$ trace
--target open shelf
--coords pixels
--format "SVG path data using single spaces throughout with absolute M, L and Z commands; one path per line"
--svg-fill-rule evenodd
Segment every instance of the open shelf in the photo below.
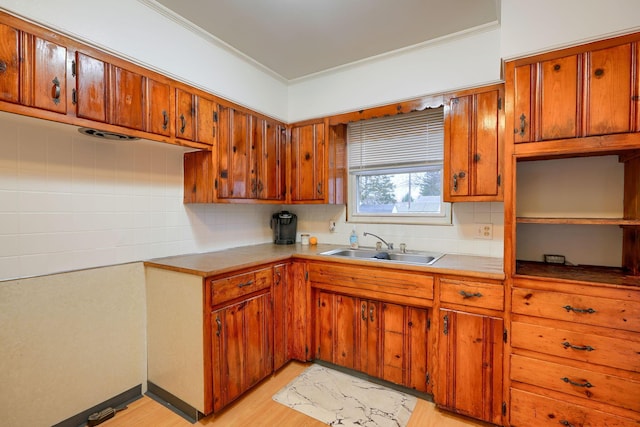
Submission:
M 625 219 L 619 218 L 576 218 L 554 217 L 516 217 L 516 223 L 543 224 L 569 224 L 592 225 L 609 225 L 632 226 L 640 226 L 640 220 Z
M 516 263 L 516 275 L 521 276 L 546 277 L 548 278 L 605 284 L 632 286 L 636 286 L 640 287 L 640 276 L 634 276 L 630 274 L 622 268 L 584 265 L 561 265 L 530 261 L 522 261 L 518 260 Z

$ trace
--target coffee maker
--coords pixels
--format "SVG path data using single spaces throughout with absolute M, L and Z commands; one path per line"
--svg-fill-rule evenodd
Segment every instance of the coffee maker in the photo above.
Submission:
M 287 211 L 281 211 L 272 215 L 271 222 L 271 228 L 273 231 L 274 244 L 295 244 L 296 240 L 296 235 L 297 219 L 296 215 Z

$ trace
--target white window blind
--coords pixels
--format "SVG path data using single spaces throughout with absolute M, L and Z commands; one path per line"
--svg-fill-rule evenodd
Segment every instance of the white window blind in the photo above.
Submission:
M 374 169 L 378 170 L 383 169 L 395 170 L 436 164 L 443 162 L 444 119 L 442 107 L 422 111 L 381 118 L 360 121 L 349 124 L 347 133 L 349 162 L 349 172 L 356 173 Z

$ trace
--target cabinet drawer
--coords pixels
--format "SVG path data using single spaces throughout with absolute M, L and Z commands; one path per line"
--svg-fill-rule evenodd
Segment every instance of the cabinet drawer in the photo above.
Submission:
M 588 296 L 558 292 L 517 288 L 513 290 L 512 311 L 520 314 L 553 319 L 640 332 L 640 302 L 619 300 L 593 296 Z
M 582 333 L 571 330 L 571 324 L 563 324 L 556 327 L 543 326 L 525 322 L 516 321 L 512 323 L 512 334 L 511 341 L 512 347 L 524 349 L 580 361 L 640 372 L 640 342 L 589 333 Z
M 563 401 L 541 396 L 536 394 L 516 389 L 511 389 L 511 400 L 510 423 L 511 427 L 528 427 L 532 426 L 543 427 L 573 426 L 590 427 L 614 426 L 619 427 L 638 427 L 638 422 L 631 419 L 621 417 L 578 405 L 567 403 Z
M 517 381 L 587 399 L 593 401 L 610 404 L 635 411 L 640 411 L 640 382 L 632 379 L 593 371 L 517 355 L 512 355 L 511 364 L 511 380 Z
M 445 303 L 451 303 L 483 308 L 497 310 L 503 310 L 504 304 L 504 286 L 497 284 L 467 281 L 462 281 L 446 279 L 440 279 L 440 300 Z
M 271 287 L 272 277 L 271 269 L 265 269 L 237 275 L 226 278 L 211 281 L 212 305 L 216 305 L 266 288 Z

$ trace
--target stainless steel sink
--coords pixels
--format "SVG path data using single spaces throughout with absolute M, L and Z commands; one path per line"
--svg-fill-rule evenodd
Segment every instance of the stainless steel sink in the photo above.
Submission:
M 363 248 L 359 249 L 342 248 L 324 252 L 319 255 L 324 255 L 349 258 L 364 259 L 377 261 L 401 263 L 427 265 L 432 264 L 445 254 L 430 252 L 416 252 L 404 253 L 385 251 L 377 251 L 374 249 L 369 249 Z

